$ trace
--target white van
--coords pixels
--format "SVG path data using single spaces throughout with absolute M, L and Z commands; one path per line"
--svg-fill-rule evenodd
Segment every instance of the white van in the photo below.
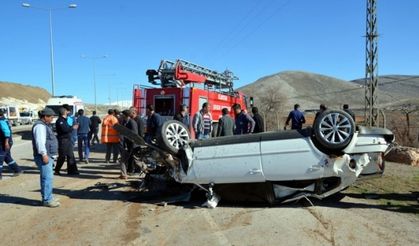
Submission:
M 9 122 L 12 126 L 16 126 L 21 124 L 20 121 L 20 115 L 17 106 L 4 105 L 0 105 L 0 110 L 4 112 L 5 116 L 9 121 Z
M 71 110 L 71 115 L 74 116 L 76 115 L 79 109 L 84 109 L 84 105 L 81 99 L 80 99 L 75 96 L 52 96 L 48 101 L 46 107 L 53 109 L 57 116 L 59 115 L 59 108 L 63 106 L 63 104 L 67 104 L 70 106 Z M 55 123 L 55 121 L 59 117 L 55 117 L 53 123 Z

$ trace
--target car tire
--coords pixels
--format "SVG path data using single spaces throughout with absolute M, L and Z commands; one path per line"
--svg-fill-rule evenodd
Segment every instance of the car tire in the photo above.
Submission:
M 168 120 L 163 124 L 161 128 L 157 139 L 160 146 L 164 147 L 168 151 L 174 154 L 177 154 L 179 150 L 183 145 L 188 144 L 191 138 L 190 134 L 187 127 L 182 123 L 178 121 L 174 120 Z
M 338 152 L 342 150 L 349 144 L 353 137 L 355 130 L 355 124 L 351 116 L 345 112 L 340 110 L 327 110 L 318 116 L 315 121 L 313 127 L 314 133 L 314 137 L 318 144 L 320 144 L 323 149 L 330 154 Z

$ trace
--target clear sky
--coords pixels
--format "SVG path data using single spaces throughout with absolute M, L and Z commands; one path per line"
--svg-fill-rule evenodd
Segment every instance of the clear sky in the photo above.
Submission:
M 83 54 L 89 57 L 108 56 L 104 59 L 96 59 L 97 103 L 107 103 L 110 96 L 111 101 L 131 98 L 131 91 L 134 83 L 147 84 L 146 69 L 157 69 L 161 59 L 173 60 L 180 58 L 223 72 L 227 67 L 241 79 L 234 86 L 238 87 L 253 82 L 260 77 L 287 70 L 299 70 L 323 74 L 347 80 L 362 78 L 365 73 L 365 32 L 366 0 L 208 0 L 204 1 L 192 0 L 76 0 L 72 1 L 56 0 L 0 0 L 0 81 L 16 82 L 42 87 L 51 91 L 48 12 L 32 8 L 21 8 L 22 2 L 29 2 L 33 7 L 60 8 L 64 9 L 53 11 L 52 18 L 54 43 L 56 95 L 77 95 L 87 102 L 93 102 L 93 60 L 80 58 Z M 419 0 L 377 0 L 379 41 L 379 75 L 395 74 L 419 75 Z M 79 6 L 75 9 L 65 8 L 71 2 Z

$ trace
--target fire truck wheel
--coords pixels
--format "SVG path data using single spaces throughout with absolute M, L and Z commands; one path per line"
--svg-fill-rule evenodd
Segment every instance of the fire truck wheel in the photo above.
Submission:
M 159 144 L 165 148 L 165 149 L 174 154 L 177 154 L 180 148 L 185 145 L 188 144 L 190 139 L 191 139 L 190 134 L 186 126 L 180 122 L 173 120 L 169 120 L 162 125 L 158 139 Z
M 355 124 L 351 116 L 345 112 L 340 110 L 329 110 L 324 112 L 315 120 L 314 125 L 314 136 L 316 141 L 323 147 L 325 151 L 330 153 L 342 150 L 350 143 L 354 134 L 355 130 Z

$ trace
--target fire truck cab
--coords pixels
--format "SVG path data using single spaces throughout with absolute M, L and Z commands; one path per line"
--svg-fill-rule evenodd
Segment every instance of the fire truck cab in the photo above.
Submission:
M 187 105 L 189 109 L 190 119 L 190 134 L 194 137 L 192 122 L 194 116 L 201 108 L 203 103 L 208 102 L 213 120 L 213 135 L 216 131 L 218 122 L 222 115 L 221 110 L 226 107 L 234 118 L 231 108 L 232 104 L 240 104 L 242 109 L 246 110 L 248 107 L 248 99 L 243 93 L 233 90 L 233 80 L 239 79 L 231 72 L 227 70 L 221 73 L 206 68 L 183 60 L 170 61 L 166 60 L 162 60 L 157 70 L 147 70 L 148 82 L 154 85 L 159 85 L 160 87 L 143 86 L 136 84 L 133 90 L 133 105 L 141 115 L 145 115 L 147 105 L 153 105 L 156 112 L 160 114 L 165 120 L 173 119 L 182 104 Z

